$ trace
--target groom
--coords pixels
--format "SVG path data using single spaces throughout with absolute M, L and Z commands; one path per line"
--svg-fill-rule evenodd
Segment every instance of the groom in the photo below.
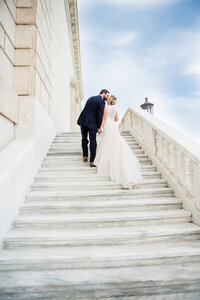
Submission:
M 105 104 L 105 99 L 106 101 L 109 95 L 109 91 L 105 89 L 103 89 L 98 96 L 94 96 L 89 98 L 86 103 L 84 108 L 81 113 L 77 121 L 77 124 L 80 125 L 81 129 L 82 141 L 83 161 L 87 163 L 88 157 L 88 134 L 89 132 L 90 148 L 90 167 L 96 167 L 93 163 L 96 153 L 96 145 L 97 147 L 96 139 L 96 135 L 97 131 L 100 133 L 99 129 L 101 125 L 104 110 Z

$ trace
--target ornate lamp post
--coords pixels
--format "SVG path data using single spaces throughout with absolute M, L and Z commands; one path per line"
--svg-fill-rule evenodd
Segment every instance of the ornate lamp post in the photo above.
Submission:
M 148 111 L 146 112 L 150 112 L 150 114 L 153 114 L 153 108 L 154 104 L 149 102 L 147 97 L 146 99 L 145 97 L 145 102 L 139 106 L 142 108 L 142 109 Z

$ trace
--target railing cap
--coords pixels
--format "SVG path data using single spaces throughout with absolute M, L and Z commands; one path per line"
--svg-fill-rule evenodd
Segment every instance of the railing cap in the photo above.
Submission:
M 143 119 L 145 123 L 147 123 L 155 130 L 162 135 L 166 136 L 169 139 L 176 145 L 182 148 L 186 153 L 191 154 L 194 156 L 195 160 L 199 160 L 197 161 L 200 162 L 200 143 L 199 143 L 191 138 L 185 134 L 179 131 L 170 125 L 169 125 L 161 120 L 138 107 L 129 107 L 125 114 L 123 118 L 124 118 L 128 111 L 129 111 Z

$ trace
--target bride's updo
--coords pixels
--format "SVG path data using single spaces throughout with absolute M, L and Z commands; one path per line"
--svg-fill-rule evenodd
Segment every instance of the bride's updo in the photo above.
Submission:
M 117 98 L 113 95 L 111 95 L 110 98 L 110 103 L 111 105 L 115 105 L 117 101 L 116 102 Z

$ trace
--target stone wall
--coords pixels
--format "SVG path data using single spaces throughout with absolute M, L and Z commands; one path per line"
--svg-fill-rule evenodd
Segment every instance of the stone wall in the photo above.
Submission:
M 69 25 L 66 16 L 69 8 L 66 6 L 64 1 L 60 1 L 52 0 L 53 11 L 59 14 L 60 18 L 57 18 L 57 14 L 53 14 L 52 19 L 53 30 L 52 31 L 52 82 L 53 80 L 52 91 L 52 100 L 50 104 L 50 113 L 51 117 L 54 121 L 59 131 L 65 131 L 65 128 L 70 128 L 70 122 L 72 115 L 70 114 L 71 96 L 71 90 L 70 83 L 72 79 L 75 79 L 75 71 L 73 59 L 72 45 L 72 41 L 70 36 Z M 61 40 L 63 43 L 63 47 L 60 46 Z M 66 115 L 70 115 L 70 118 L 66 118 Z M 76 123 L 75 118 L 72 122 Z M 73 99 L 75 103 L 75 96 Z
M 36 21 L 37 26 L 36 33 L 36 66 L 35 64 L 36 70 L 36 97 L 39 101 L 47 113 L 49 113 L 49 107 L 52 96 L 52 1 L 47 1 L 37 0 Z
M 78 24 L 77 5 L 76 0 L 0 0 L 0 197 L 0 241 L 9 227 L 28 191 L 36 173 L 42 162 L 57 131 L 77 130 L 76 120 L 81 110 L 82 90 Z
M 0 150 L 2 149 L 10 142 L 14 139 L 15 122 L 19 121 L 18 120 L 18 101 L 16 92 L 13 87 L 14 79 L 14 65 L 15 49 L 16 11 L 16 5 L 14 0 L 6 1 L 0 1 Z

